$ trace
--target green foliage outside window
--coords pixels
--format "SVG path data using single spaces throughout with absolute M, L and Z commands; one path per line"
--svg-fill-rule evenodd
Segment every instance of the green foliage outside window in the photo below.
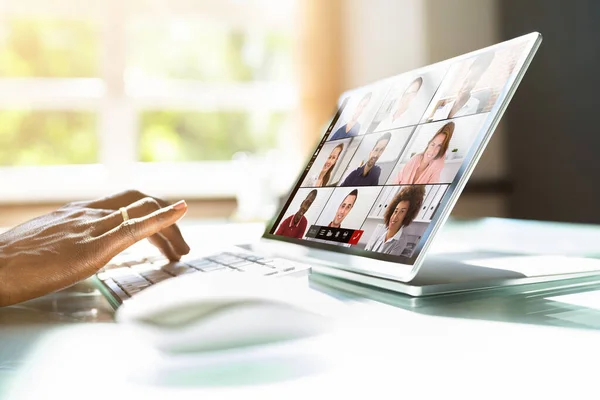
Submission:
M 144 113 L 141 118 L 140 161 L 167 161 L 228 160 L 238 151 L 260 152 L 262 150 L 275 147 L 276 137 L 284 122 L 286 117 L 285 113 L 269 114 L 262 116 L 241 112 L 191 112 L 158 111 Z
M 98 75 L 98 63 L 99 45 L 96 27 L 87 21 L 75 20 L 61 20 L 37 18 L 20 19 L 4 19 L 0 29 L 0 77 L 41 77 L 58 78 L 93 77 Z
M 260 81 L 291 82 L 292 44 L 290 36 L 279 32 L 247 32 L 223 26 L 190 20 L 156 24 L 134 20 L 126 30 L 127 68 L 124 79 L 190 79 L 215 83 Z M 139 160 L 144 161 L 228 160 L 237 151 L 259 152 L 275 146 L 277 135 L 287 117 L 286 113 L 234 111 L 201 112 L 164 110 L 142 112 L 139 116 Z M 3 19 L 0 23 L 0 78 L 76 78 L 100 76 L 100 32 L 98 24 L 83 20 L 73 20 L 19 17 Z M 98 117 L 95 112 L 32 110 L 0 110 L 0 166 L 25 165 L 45 165 L 95 163 L 99 161 Z
M 0 166 L 46 165 L 85 164 L 98 162 L 98 142 L 96 132 L 96 116 L 92 113 L 63 111 L 0 111 Z

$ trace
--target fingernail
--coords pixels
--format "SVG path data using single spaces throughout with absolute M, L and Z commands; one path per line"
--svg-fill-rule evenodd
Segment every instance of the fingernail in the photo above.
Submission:
M 174 204 L 173 204 L 172 208 L 178 210 L 183 209 L 187 207 L 185 200 L 181 200 Z

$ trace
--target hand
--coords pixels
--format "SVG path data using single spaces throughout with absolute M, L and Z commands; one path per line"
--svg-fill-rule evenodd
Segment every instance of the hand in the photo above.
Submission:
M 94 274 L 115 256 L 140 240 L 146 238 L 171 260 L 179 260 L 182 255 L 188 254 L 190 250 L 175 223 L 184 216 L 188 205 L 183 201 L 170 205 L 162 200 L 147 196 L 137 191 L 129 191 L 90 202 L 77 202 L 68 204 L 51 213 L 24 223 L 0 235 L 0 306 L 15 304 L 68 287 Z M 130 219 L 124 223 L 120 207 L 126 208 Z

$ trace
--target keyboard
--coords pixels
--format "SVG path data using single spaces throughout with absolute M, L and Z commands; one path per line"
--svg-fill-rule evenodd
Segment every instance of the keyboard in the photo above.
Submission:
M 245 273 L 255 275 L 276 277 L 298 273 L 309 270 L 310 266 L 278 258 L 268 258 L 250 253 L 232 252 L 223 252 L 211 256 L 176 262 L 172 262 L 160 255 L 146 257 L 130 254 L 123 254 L 116 257 L 103 268 L 96 276 L 119 304 L 129 299 L 136 294 L 157 283 L 177 276 L 194 273 L 207 274 L 228 274 Z

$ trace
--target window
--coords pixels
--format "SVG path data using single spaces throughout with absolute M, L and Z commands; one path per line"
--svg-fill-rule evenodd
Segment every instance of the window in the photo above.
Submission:
M 231 160 L 238 151 L 264 155 L 274 148 L 286 152 L 295 141 L 293 116 L 299 102 L 294 64 L 296 31 L 293 17 L 296 1 L 237 0 L 159 1 L 141 0 L 96 2 L 92 7 L 73 0 L 56 0 L 49 5 L 43 0 L 5 0 L 0 18 L 0 181 L 2 200 L 65 200 L 102 195 L 107 192 L 134 187 L 164 196 L 226 196 L 234 194 L 237 171 Z M 283 189 L 287 188 L 299 160 L 281 156 L 287 161 L 278 168 Z
M 6 110 L 8 111 L 0 111 L 0 158 L 2 165 L 20 166 L 27 165 L 41 165 L 90 164 L 98 162 L 98 139 L 96 129 L 96 114 L 88 112 L 72 111 Z

